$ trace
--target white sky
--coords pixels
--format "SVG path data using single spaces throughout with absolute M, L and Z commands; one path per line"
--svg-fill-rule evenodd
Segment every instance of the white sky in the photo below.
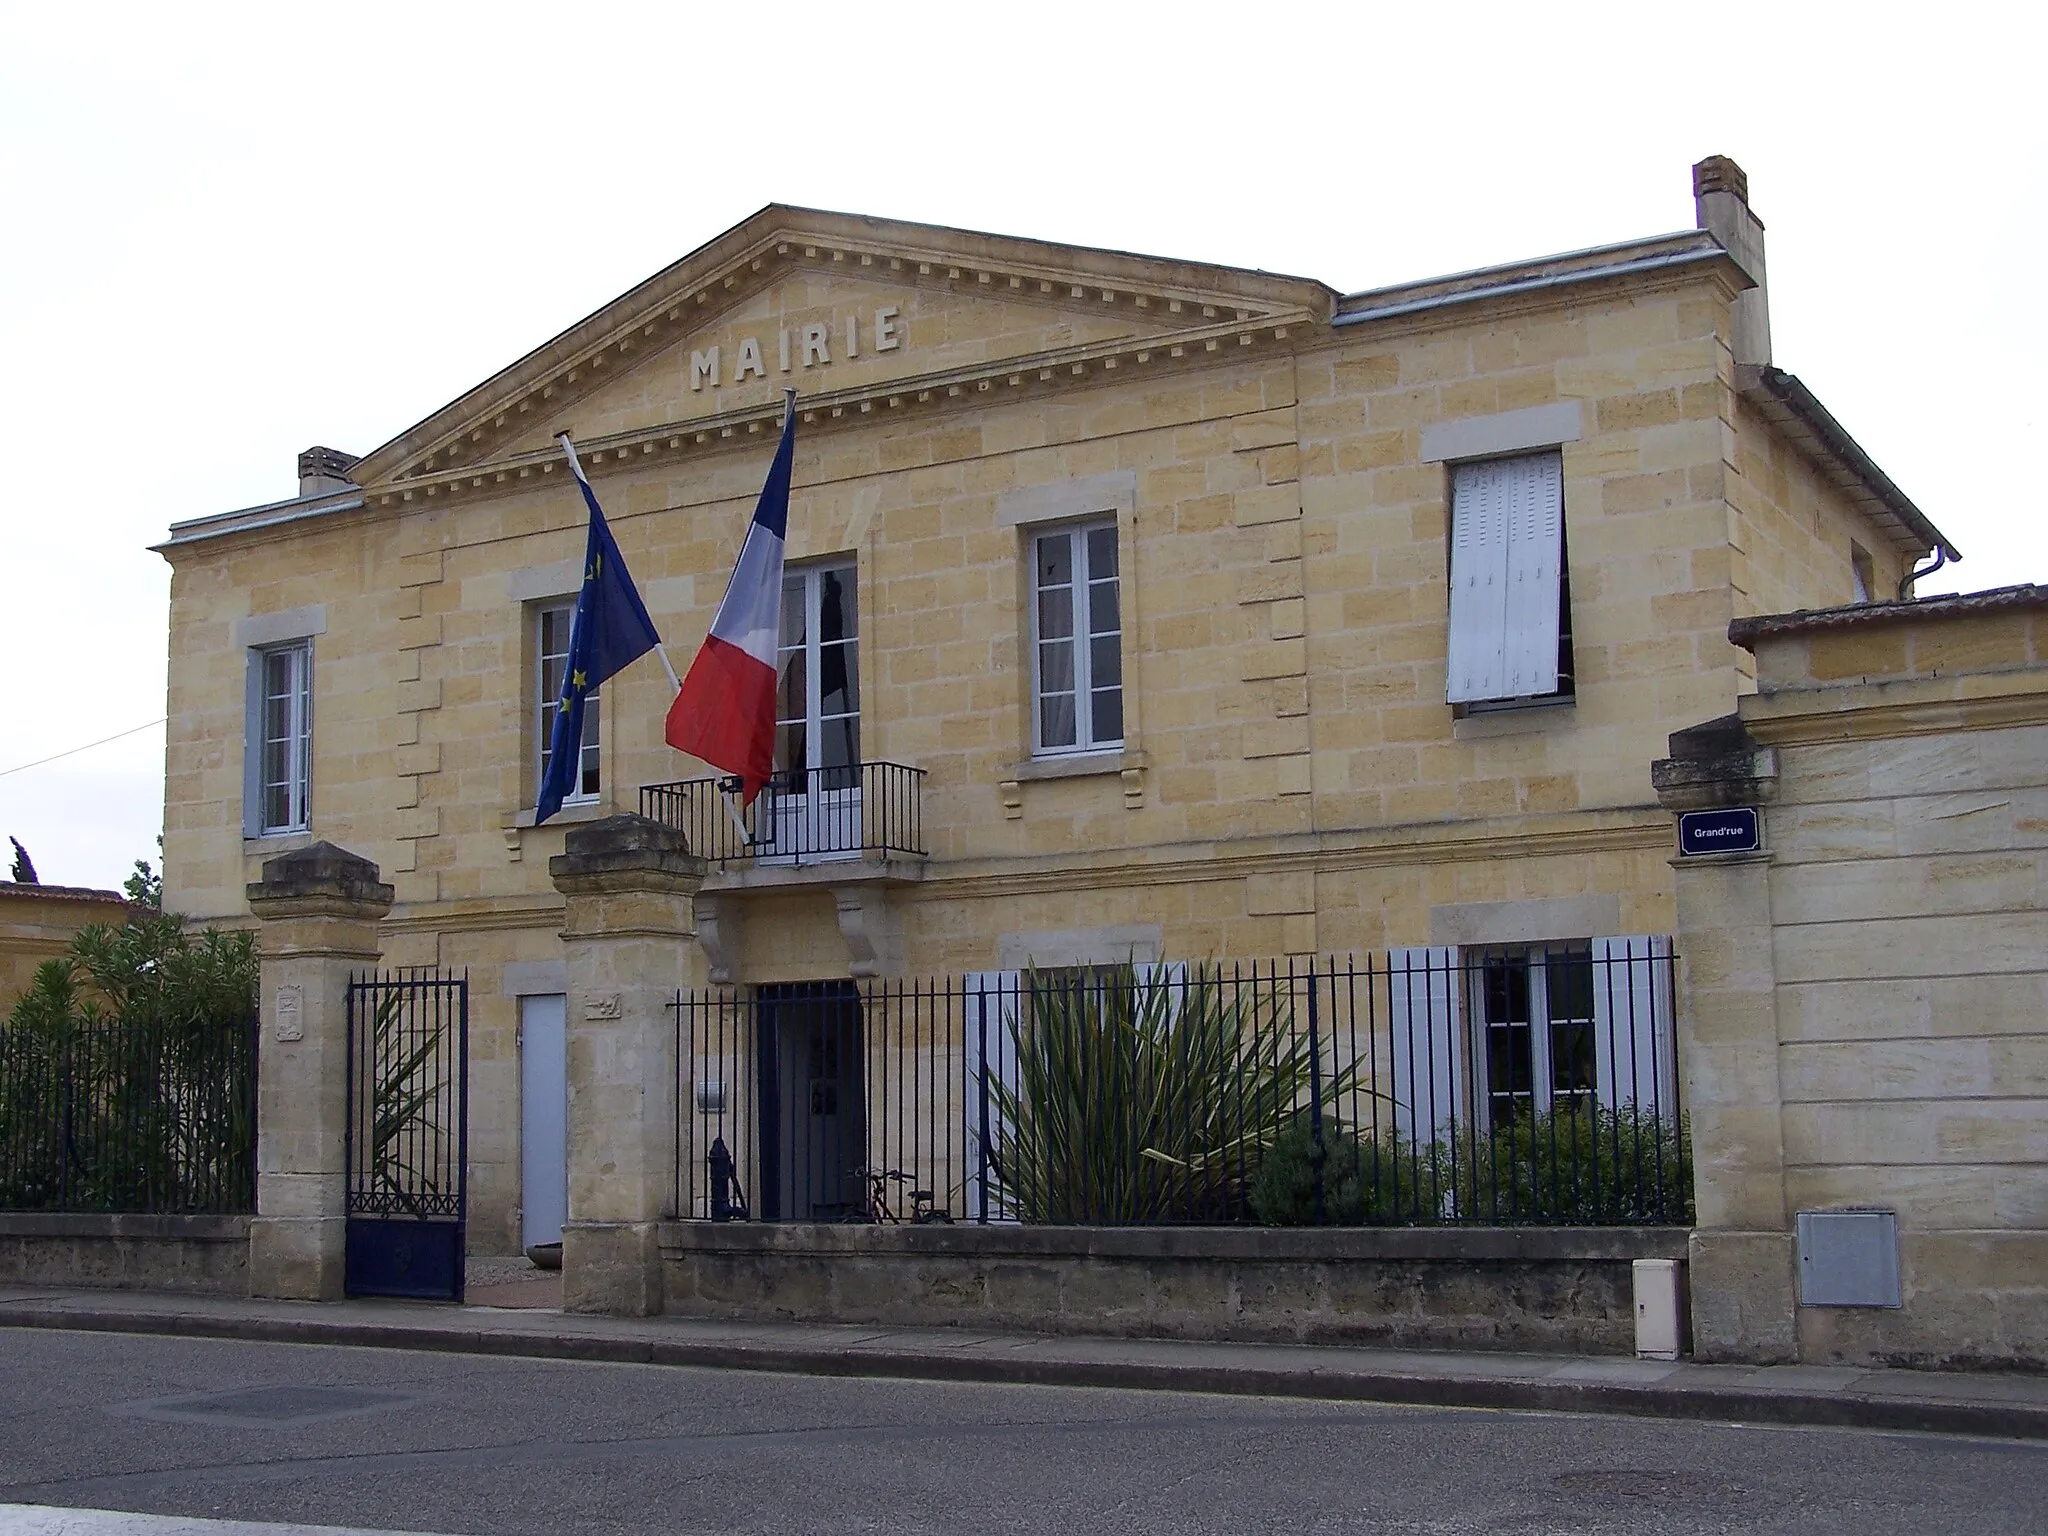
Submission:
M 2048 577 L 2044 500 L 2025 473 L 2040 439 L 2048 121 L 2038 108 L 2044 24 L 2037 6 L 1286 5 L 932 7 L 656 4 L 58 5 L 0 3 L 0 435 L 9 472 L 0 506 L 0 647 L 13 683 L 0 728 L 0 834 L 21 837 L 48 883 L 115 885 L 161 829 L 161 727 L 21 773 L 6 770 L 152 720 L 164 711 L 167 566 L 145 549 L 171 522 L 294 495 L 296 453 L 315 442 L 362 454 L 678 256 L 773 200 L 1304 274 L 1349 290 L 1692 226 L 1689 164 L 1712 152 L 1739 160 L 1768 233 L 1776 361 L 1800 375 L 1969 558 L 1952 579 L 1963 590 Z

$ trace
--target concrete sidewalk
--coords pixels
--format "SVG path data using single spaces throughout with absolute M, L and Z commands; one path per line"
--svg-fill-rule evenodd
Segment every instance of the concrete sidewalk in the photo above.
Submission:
M 1673 1418 L 1858 1427 L 2048 1440 L 2048 1377 L 1804 1366 L 1759 1367 L 1652 1362 L 1623 1358 L 1000 1334 L 965 1330 L 612 1319 L 541 1310 L 363 1301 L 317 1304 L 132 1292 L 0 1287 L 0 1327 L 73 1329 L 849 1376 L 1128 1388 L 1486 1408 L 1632 1414 Z

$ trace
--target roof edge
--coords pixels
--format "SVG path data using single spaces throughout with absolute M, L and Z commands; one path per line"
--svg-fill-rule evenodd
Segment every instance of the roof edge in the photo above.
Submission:
M 1961 561 L 1961 552 L 1902 491 L 1797 376 L 1769 365 L 1738 367 L 1736 390 L 1823 467 L 1838 470 L 1837 482 L 1850 481 L 1843 489 L 1863 491 L 1868 511 L 1883 510 L 1906 536 L 1895 541 L 1920 553 L 1942 552 L 1948 561 Z
M 1960 617 L 2019 610 L 2048 609 L 2048 585 L 2024 584 L 1982 592 L 1902 601 L 1854 604 L 1742 618 L 1731 622 L 1727 635 L 1731 643 L 1753 651 L 1758 641 L 1852 627 L 1872 626 L 1913 620 Z
M 1728 253 L 1711 234 L 1700 230 L 1687 230 L 1486 267 L 1348 294 L 1339 301 L 1331 325 L 1339 327 L 1488 299 L 1724 258 Z
M 147 546 L 153 552 L 168 555 L 170 551 L 213 538 L 259 530 L 361 508 L 365 504 L 361 488 L 351 487 L 172 523 L 165 541 Z

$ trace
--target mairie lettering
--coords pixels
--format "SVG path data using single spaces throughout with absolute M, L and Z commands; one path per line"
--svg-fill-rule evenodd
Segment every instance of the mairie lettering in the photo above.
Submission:
M 773 355 L 775 372 L 784 373 L 831 365 L 835 353 L 845 361 L 859 358 L 863 346 L 877 354 L 899 349 L 904 344 L 905 334 L 897 305 L 873 309 L 864 329 L 862 314 L 852 314 L 834 323 L 815 322 L 777 331 Z M 694 391 L 769 377 L 770 363 L 759 336 L 742 337 L 728 360 L 720 344 L 690 352 L 689 387 Z

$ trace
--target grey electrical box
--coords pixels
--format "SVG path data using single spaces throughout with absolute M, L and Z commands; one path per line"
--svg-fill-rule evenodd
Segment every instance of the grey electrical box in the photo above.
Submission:
M 1800 1303 L 1807 1306 L 1870 1307 L 1898 1308 L 1902 1303 L 1896 1212 L 1887 1210 L 1823 1210 L 1796 1213 Z

